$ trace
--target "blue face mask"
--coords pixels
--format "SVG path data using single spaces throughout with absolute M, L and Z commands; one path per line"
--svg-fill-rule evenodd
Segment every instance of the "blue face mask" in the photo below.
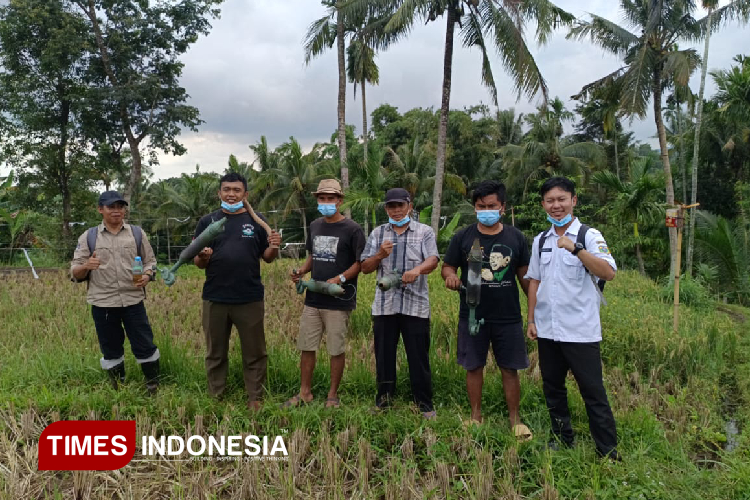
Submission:
M 493 226 L 500 221 L 501 215 L 499 210 L 477 210 L 476 213 L 478 221 L 483 225 L 489 227 Z
M 547 220 L 554 225 L 558 227 L 562 227 L 566 225 L 571 222 L 572 218 L 572 214 L 567 214 L 563 219 L 559 220 L 553 218 L 552 216 L 548 215 Z
M 222 201 L 221 204 L 221 208 L 228 211 L 232 213 L 234 213 L 243 208 L 244 206 L 243 202 L 241 201 L 234 204 L 230 204 L 226 202 Z
M 318 203 L 318 210 L 322 215 L 326 217 L 330 217 L 334 215 L 337 211 L 336 204 L 334 203 Z
M 407 216 L 402 219 L 398 221 L 394 220 L 393 218 L 389 217 L 389 223 L 398 227 L 402 227 L 410 222 L 410 218 L 411 217 Z

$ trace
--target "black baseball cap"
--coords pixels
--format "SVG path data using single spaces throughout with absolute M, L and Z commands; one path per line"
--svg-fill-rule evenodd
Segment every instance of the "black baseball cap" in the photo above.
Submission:
M 411 202 L 411 199 L 408 191 L 402 188 L 394 188 L 387 191 L 385 197 L 385 203 L 400 203 L 402 202 L 407 204 Z
M 98 203 L 99 206 L 109 206 L 115 203 L 120 202 L 125 203 L 123 204 L 128 205 L 127 202 L 118 191 L 105 191 L 100 195 Z

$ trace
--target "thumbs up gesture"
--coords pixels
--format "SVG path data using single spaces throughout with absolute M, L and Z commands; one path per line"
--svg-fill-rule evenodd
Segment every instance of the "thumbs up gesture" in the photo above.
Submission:
M 94 251 L 90 257 L 89 257 L 84 265 L 85 269 L 89 270 L 95 270 L 99 268 L 100 266 L 100 260 L 96 255 L 96 251 Z

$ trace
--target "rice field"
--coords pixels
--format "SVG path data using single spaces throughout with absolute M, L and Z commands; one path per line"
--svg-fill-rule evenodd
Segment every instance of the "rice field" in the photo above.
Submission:
M 0 497 L 11 499 L 71 498 L 76 499 L 268 498 L 455 499 L 750 499 L 750 311 L 721 305 L 701 310 L 682 309 L 681 331 L 672 334 L 671 306 L 661 301 L 658 286 L 632 272 L 621 272 L 606 292 L 610 306 L 603 309 L 605 382 L 617 421 L 623 463 L 598 460 L 589 434 L 584 405 L 571 378 L 569 391 L 577 443 L 574 449 L 548 452 L 549 425 L 533 343 L 527 343 L 533 366 L 522 373 L 521 416 L 536 435 L 530 443 L 517 444 L 510 433 L 499 371 L 492 360 L 487 365 L 483 405 L 485 425 L 467 428 L 461 423 L 469 414 L 464 373 L 455 360 L 458 295 L 445 289 L 436 271 L 430 278 L 433 317 L 431 354 L 437 419 L 426 422 L 410 402 L 407 365 L 402 347 L 399 352 L 399 395 L 394 409 L 382 415 L 370 414 L 376 392 L 370 314 L 375 285 L 373 275 L 361 277 L 358 306 L 352 318 L 340 410 L 323 408 L 329 381 L 327 355 L 322 350 L 314 377 L 315 403 L 300 409 L 280 409 L 278 405 L 298 391 L 299 357 L 294 345 L 303 302 L 286 275 L 297 262 L 286 259 L 263 268 L 266 287 L 266 333 L 269 351 L 268 392 L 263 410 L 251 415 L 246 409 L 238 343 L 231 344 L 228 396 L 218 402 L 207 395 L 203 363 L 204 343 L 200 320 L 202 275 L 196 268 L 183 268 L 171 289 L 159 282 L 149 285 L 147 307 L 161 355 L 164 380 L 157 396 L 149 399 L 135 361 L 126 346 L 127 384 L 114 392 L 99 365 L 99 350 L 83 286 L 71 284 L 64 273 L 43 273 L 38 281 L 25 274 L 0 276 Z M 227 434 L 284 435 L 290 456 L 287 462 L 156 461 L 134 463 L 112 472 L 37 472 L 37 441 L 46 424 L 63 419 L 136 419 L 138 435 L 206 435 Z

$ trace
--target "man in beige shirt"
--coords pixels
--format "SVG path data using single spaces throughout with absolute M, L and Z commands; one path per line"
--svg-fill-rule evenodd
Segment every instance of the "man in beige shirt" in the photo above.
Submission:
M 108 372 L 115 390 L 125 379 L 124 352 L 125 334 L 129 339 L 132 351 L 145 376 L 149 393 L 154 394 L 158 387 L 160 353 L 153 341 L 153 334 L 143 302 L 146 296 L 145 287 L 153 278 L 156 261 L 152 248 L 140 228 L 124 223 L 127 202 L 116 191 L 106 191 L 99 197 L 98 211 L 103 215 L 102 224 L 87 231 L 79 237 L 71 266 L 71 275 L 75 281 L 88 281 L 87 302 L 91 305 L 94 322 L 102 354 L 101 367 Z M 133 267 L 136 257 L 141 257 L 143 264 L 143 275 L 138 279 L 133 277 Z

